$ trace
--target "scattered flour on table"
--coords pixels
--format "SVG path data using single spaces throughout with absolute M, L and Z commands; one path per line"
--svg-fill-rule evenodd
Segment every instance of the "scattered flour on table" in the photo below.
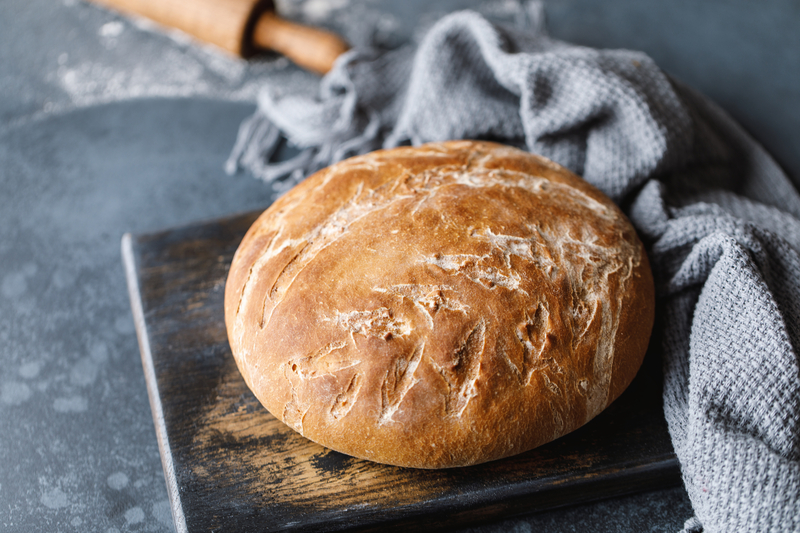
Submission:
M 40 499 L 41 503 L 46 507 L 50 509 L 57 509 L 65 507 L 70 504 L 69 503 L 67 495 L 58 487 L 53 488 L 44 491 Z
M 26 276 L 21 272 L 14 272 L 4 276 L 2 283 L 0 286 L 0 291 L 5 298 L 14 299 L 24 294 L 27 290 L 27 285 Z
M 165 499 L 155 503 L 152 508 L 152 514 L 155 519 L 160 523 L 166 526 L 171 526 L 173 523 L 170 504 L 169 500 Z
M 20 366 L 19 371 L 20 376 L 27 379 L 31 379 L 37 377 L 41 369 L 41 362 L 37 361 L 32 361 L 24 363 Z
M 314 88 L 316 77 L 298 73 L 286 58 L 270 55 L 247 61 L 200 42 L 180 31 L 166 28 L 140 17 L 126 16 L 87 3 L 64 0 L 64 5 L 75 9 L 94 10 L 93 41 L 84 39 L 80 48 L 71 48 L 69 42 L 65 43 L 65 50 L 58 54 L 49 77 L 64 93 L 65 98 L 45 102 L 43 110 L 45 115 L 68 112 L 72 109 L 142 98 L 183 98 L 198 97 L 237 102 L 255 102 L 266 78 L 270 78 L 272 86 L 283 85 L 294 88 L 297 76 L 305 78 L 300 84 Z M 437 13 L 435 4 L 411 27 L 403 27 L 399 19 L 368 0 L 277 0 L 277 10 L 286 18 L 314 25 L 323 25 L 339 33 L 353 46 L 377 45 L 392 47 L 400 44 L 414 32 L 445 13 Z M 520 13 L 520 3 L 515 0 L 487 1 L 485 11 L 516 18 Z
M 101 37 L 112 38 L 117 37 L 123 33 L 124 29 L 124 25 L 119 21 L 111 21 L 101 26 L 99 32 L 98 32 Z
M 8 382 L 3 384 L 0 390 L 0 398 L 5 405 L 19 405 L 29 400 L 32 394 L 30 387 L 26 383 L 12 382 Z
M 145 517 L 145 513 L 141 508 L 137 506 L 132 508 L 125 512 L 125 517 L 127 524 L 137 524 L 143 521 Z
M 62 89 L 68 98 L 68 102 L 47 102 L 44 112 L 64 112 L 78 108 L 140 98 L 166 98 L 203 97 L 236 101 L 255 101 L 260 85 L 260 76 L 285 67 L 289 62 L 281 57 L 249 62 L 197 41 L 180 31 L 166 29 L 140 17 L 123 17 L 108 10 L 96 24 L 93 40 L 84 40 L 83 49 L 75 50 L 68 48 L 59 54 L 49 78 Z M 80 2 L 74 9 L 98 9 Z
M 125 473 L 121 472 L 115 472 L 108 476 L 107 483 L 110 488 L 114 490 L 120 490 L 124 488 L 128 485 L 129 481 L 128 477 Z
M 66 49 L 58 55 L 50 77 L 66 94 L 69 102 L 57 101 L 45 103 L 45 114 L 66 112 L 78 108 L 140 98 L 175 98 L 198 97 L 255 103 L 266 77 L 286 79 L 286 86 L 292 86 L 298 73 L 286 58 L 268 55 L 251 60 L 244 60 L 201 42 L 180 31 L 163 27 L 141 17 L 125 16 L 88 4 L 65 1 L 65 5 L 95 10 L 96 26 L 93 30 L 94 41 L 83 42 L 83 49 Z M 277 0 L 277 10 L 286 18 L 314 25 L 324 25 L 340 34 L 355 47 L 369 42 L 398 42 L 398 20 L 368 1 L 336 0 Z M 303 73 L 307 85 L 316 87 L 316 78 Z
M 276 10 L 287 17 L 302 18 L 310 22 L 320 23 L 330 19 L 336 11 L 349 7 L 351 0 L 307 0 L 302 2 L 287 0 L 278 0 L 276 3 Z
M 58 398 L 54 400 L 53 407 L 55 411 L 63 413 L 73 413 L 84 412 L 88 410 L 88 404 L 87 399 L 79 396 L 72 396 L 74 397 L 62 398 Z

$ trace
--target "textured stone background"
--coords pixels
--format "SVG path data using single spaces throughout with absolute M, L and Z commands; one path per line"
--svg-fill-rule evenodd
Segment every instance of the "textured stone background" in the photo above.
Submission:
M 188 41 L 185 37 L 154 32 L 150 26 L 76 0 L 4 0 L 0 5 L 0 405 L 0 531 L 172 531 L 171 516 L 119 254 L 119 242 L 123 232 L 147 232 L 266 206 L 272 192 L 248 175 L 227 176 L 221 171 L 241 119 L 251 112 L 260 79 L 267 75 L 314 80 L 277 57 L 246 63 Z M 550 0 L 546 5 L 551 34 L 585 44 L 644 49 L 667 70 L 716 99 L 772 151 L 797 182 L 800 177 L 800 32 L 800 5 L 790 0 L 693 2 Z M 683 488 L 675 488 L 527 517 L 469 531 L 581 531 L 677 531 L 692 512 Z M 439 13 L 480 3 L 473 1 L 286 0 L 280 5 L 289 16 L 333 26 L 357 43 L 370 38 L 367 27 L 386 43 L 399 43 L 425 28 Z M 489 8 L 502 13 L 508 2 L 493 2 Z

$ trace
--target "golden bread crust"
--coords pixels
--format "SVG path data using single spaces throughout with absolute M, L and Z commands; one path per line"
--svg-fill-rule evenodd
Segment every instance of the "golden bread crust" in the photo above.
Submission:
M 641 364 L 652 327 L 654 308 L 653 282 L 645 252 L 629 221 L 608 198 L 578 177 L 550 161 L 516 149 L 488 142 L 453 141 L 374 152 L 341 162 L 311 176 L 268 208 L 248 231 L 233 260 L 226 287 L 225 316 L 232 352 L 248 386 L 271 413 L 313 441 L 347 454 L 389 464 L 422 468 L 465 466 L 514 455 L 553 440 L 591 420 L 627 387 Z

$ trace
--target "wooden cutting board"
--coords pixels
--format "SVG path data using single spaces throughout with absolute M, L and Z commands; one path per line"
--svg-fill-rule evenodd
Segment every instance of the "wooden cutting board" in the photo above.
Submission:
M 150 400 L 177 531 L 234 531 L 238 532 L 363 530 L 372 531 L 438 529 L 485 521 L 681 483 L 679 469 L 668 435 L 662 411 L 658 352 L 651 351 L 633 384 L 611 407 L 583 428 L 543 447 L 515 457 L 473 467 L 432 471 L 398 468 L 351 458 L 310 442 L 270 415 L 249 391 L 238 372 L 230 352 L 223 317 L 223 296 L 228 267 L 239 241 L 259 213 L 249 214 L 149 235 L 123 236 L 122 251 Z

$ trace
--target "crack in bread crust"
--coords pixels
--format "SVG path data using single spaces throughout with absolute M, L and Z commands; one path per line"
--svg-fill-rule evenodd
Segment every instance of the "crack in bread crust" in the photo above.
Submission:
M 373 310 L 342 312 L 337 311 L 333 317 L 323 317 L 323 321 L 332 323 L 349 334 L 355 344 L 354 334 L 358 334 L 387 340 L 396 337 L 402 337 L 408 335 L 411 331 L 411 325 L 401 318 L 396 318 L 392 309 L 383 307 Z
M 338 352 L 347 346 L 347 342 L 342 341 L 331 343 L 312 353 L 303 357 L 291 358 L 287 364 L 293 373 L 300 380 L 313 379 L 324 376 L 330 376 L 342 370 L 358 365 L 362 361 L 352 359 L 345 357 L 335 357 L 331 355 Z
M 390 294 L 409 301 L 425 316 L 427 325 L 431 330 L 434 326 L 434 319 L 439 312 L 446 310 L 455 311 L 466 315 L 470 307 L 458 300 L 458 296 L 450 285 L 428 285 L 402 284 L 385 288 L 376 286 L 373 290 L 380 293 Z
M 422 343 L 416 346 L 408 358 L 398 357 L 392 366 L 387 370 L 381 386 L 381 408 L 379 418 L 379 424 L 393 423 L 393 418 L 410 389 L 420 380 L 414 376 L 423 356 L 425 345 Z
M 359 373 L 354 373 L 344 391 L 336 396 L 334 403 L 330 410 L 331 416 L 337 420 L 347 415 L 356 403 L 363 380 L 363 374 Z
M 443 364 L 433 363 L 439 373 L 447 385 L 447 393 L 445 397 L 445 410 L 446 416 L 457 417 L 461 416 L 472 398 L 477 396 L 476 383 L 481 373 L 481 361 L 485 347 L 485 340 L 486 326 L 484 321 L 479 321 L 453 352 L 450 359 Z
M 540 362 L 546 346 L 547 335 L 552 326 L 549 320 L 549 313 L 545 305 L 540 302 L 531 315 L 526 311 L 523 322 L 519 323 L 516 328 L 516 336 L 523 348 L 523 356 L 521 368 L 511 364 L 524 385 L 529 385 L 535 371 L 541 368 Z

